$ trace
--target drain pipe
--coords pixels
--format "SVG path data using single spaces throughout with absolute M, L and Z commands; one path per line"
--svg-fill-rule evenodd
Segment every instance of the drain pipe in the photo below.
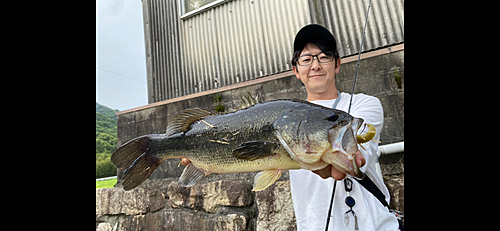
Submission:
M 385 145 L 379 146 L 378 149 L 381 154 L 389 154 L 401 152 L 404 152 L 404 140 L 403 142 L 399 142 Z M 379 155 L 380 157 L 380 154 Z

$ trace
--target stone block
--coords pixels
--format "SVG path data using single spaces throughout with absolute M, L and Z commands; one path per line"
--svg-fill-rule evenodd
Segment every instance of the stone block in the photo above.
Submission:
M 207 230 L 216 230 L 220 231 L 233 230 L 251 230 L 249 229 L 248 228 L 249 218 L 243 215 L 239 214 L 226 214 L 228 215 L 223 215 L 219 216 L 214 219 L 213 220 L 213 225 L 209 225 Z
M 251 230 L 249 225 L 250 219 L 249 217 L 243 214 L 237 214 L 233 213 L 227 214 L 208 214 L 198 211 L 177 209 L 175 210 L 166 211 L 162 213 L 163 219 L 163 225 L 160 230 L 182 231 L 191 230 L 215 230 L 219 231 L 240 230 Z
M 129 191 L 125 191 L 121 188 L 105 188 L 103 189 L 96 189 L 96 215 L 113 215 L 122 214 L 131 215 L 142 214 L 156 211 L 161 209 L 164 207 L 165 201 L 164 197 L 160 190 L 137 188 Z
M 290 181 L 278 181 L 266 189 L 255 193 L 255 199 L 259 213 L 258 212 L 257 225 L 257 230 L 267 231 L 272 230 L 297 230 L 296 222 L 291 194 Z
M 114 230 L 127 231 L 134 231 L 138 230 L 151 231 L 160 231 L 165 230 L 163 227 L 166 219 L 165 214 L 162 209 L 158 212 L 154 213 L 150 213 L 132 216 L 128 216 L 123 219 L 117 226 Z
M 183 187 L 177 182 L 171 182 L 167 188 L 167 196 L 172 201 L 175 206 L 180 206 L 195 209 L 199 209 L 211 213 L 216 213 L 221 206 L 243 207 L 251 204 L 253 199 L 251 191 L 251 185 L 243 180 L 219 180 L 221 181 L 216 181 L 205 183 L 191 187 Z
M 99 223 L 97 228 L 96 231 L 111 231 L 113 230 L 110 224 L 108 223 Z

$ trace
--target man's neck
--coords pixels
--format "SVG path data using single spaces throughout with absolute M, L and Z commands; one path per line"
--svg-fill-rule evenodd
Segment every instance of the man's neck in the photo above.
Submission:
M 323 93 L 317 94 L 308 92 L 308 96 L 307 100 L 309 101 L 326 100 L 330 100 L 338 98 L 338 92 L 336 88 L 331 89 L 333 90 Z

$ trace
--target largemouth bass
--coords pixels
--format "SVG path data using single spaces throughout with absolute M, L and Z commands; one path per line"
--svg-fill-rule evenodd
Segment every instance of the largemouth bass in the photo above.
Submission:
M 154 134 L 138 137 L 122 145 L 113 153 L 111 160 L 117 167 L 123 169 L 123 188 L 127 191 L 138 186 L 166 159 L 187 157 L 191 162 L 184 170 L 178 181 L 184 186 L 193 186 L 212 173 L 235 173 L 260 171 L 254 178 L 254 191 L 263 190 L 276 181 L 284 170 L 301 168 L 311 170 L 321 169 L 331 164 L 341 171 L 360 178 L 364 177 L 354 159 L 354 154 L 358 151 L 356 134 L 364 119 L 354 117 L 343 111 L 324 107 L 304 101 L 285 99 L 256 104 L 235 112 L 224 114 L 216 114 L 201 108 L 186 109 L 173 118 L 168 125 L 166 134 Z

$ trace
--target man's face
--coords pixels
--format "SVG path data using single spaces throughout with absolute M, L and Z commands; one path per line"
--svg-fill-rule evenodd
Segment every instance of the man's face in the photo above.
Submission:
M 310 94 L 322 94 L 326 93 L 330 91 L 336 91 L 335 84 L 335 74 L 339 73 L 340 65 L 340 59 L 334 60 L 330 62 L 325 63 L 321 63 L 314 57 L 313 63 L 308 66 L 302 66 L 298 65 L 293 67 L 294 72 L 297 78 L 301 80 L 304 84 L 309 95 Z M 308 43 L 301 52 L 300 56 L 308 54 L 311 55 L 317 55 L 323 52 L 312 43 Z M 337 65 L 334 64 L 337 62 Z

